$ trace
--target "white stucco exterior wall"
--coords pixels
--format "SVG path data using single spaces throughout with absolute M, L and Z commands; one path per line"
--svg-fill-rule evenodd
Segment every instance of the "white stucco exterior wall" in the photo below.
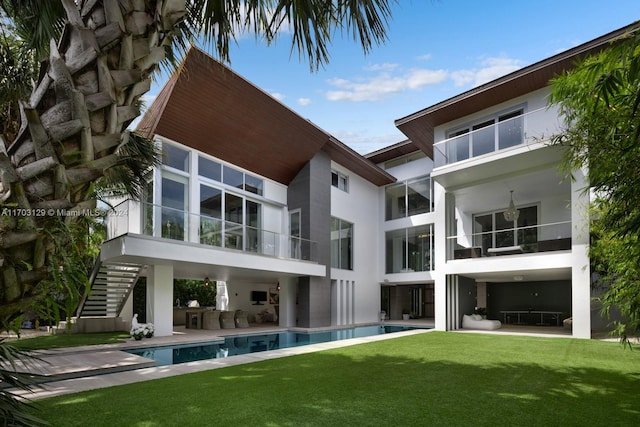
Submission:
M 590 263 L 588 254 L 589 246 L 589 218 L 588 214 L 589 204 L 589 192 L 585 190 L 587 184 L 587 170 L 579 170 L 574 172 L 574 180 L 571 185 L 572 191 L 571 203 L 572 211 L 572 314 L 572 335 L 577 338 L 591 338 L 591 296 Z
M 154 323 L 155 332 L 155 336 L 171 336 L 173 332 L 173 267 L 170 265 L 150 265 L 148 268 L 147 283 L 147 323 Z
M 379 226 L 380 220 L 378 207 L 379 188 L 375 185 L 332 161 L 332 169 L 348 176 L 349 184 L 348 193 L 335 187 L 331 187 L 331 216 L 353 223 L 353 270 L 331 268 L 331 274 L 332 284 L 335 288 L 332 295 L 337 299 L 331 302 L 336 305 L 332 315 L 332 325 L 373 322 L 377 321 L 380 305 L 380 288 L 377 262 L 378 256 L 378 249 L 383 246 Z

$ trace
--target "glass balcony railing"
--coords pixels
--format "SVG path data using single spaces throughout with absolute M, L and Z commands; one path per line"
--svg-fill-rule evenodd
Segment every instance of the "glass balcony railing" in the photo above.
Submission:
M 298 237 L 285 235 L 263 229 L 208 216 L 195 214 L 178 209 L 130 200 L 121 203 L 109 211 L 107 217 L 107 238 L 111 239 L 129 233 L 150 236 L 254 253 L 276 257 L 317 262 L 317 246 L 315 242 Z
M 538 142 L 556 132 L 558 120 L 556 115 L 545 107 L 523 114 L 510 114 L 471 127 L 467 130 L 459 132 L 453 137 L 434 144 L 434 164 L 436 168 L 511 147 Z
M 447 237 L 447 260 L 523 254 L 567 250 L 571 250 L 571 221 L 565 221 L 540 225 L 503 229 L 472 234 Z

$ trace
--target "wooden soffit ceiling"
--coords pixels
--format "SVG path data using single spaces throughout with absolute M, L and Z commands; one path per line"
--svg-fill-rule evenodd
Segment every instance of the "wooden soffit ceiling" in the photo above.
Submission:
M 187 54 L 180 69 L 173 75 L 146 112 L 137 129 L 148 137 L 159 135 L 206 153 L 281 183 L 288 184 L 305 164 L 329 141 L 329 135 L 214 59 L 198 49 L 192 47 Z
M 395 181 L 392 177 L 365 158 L 357 154 L 323 130 L 285 106 L 199 49 L 191 48 L 179 70 L 169 79 L 143 117 L 136 130 L 148 137 L 162 136 L 216 157 L 278 182 L 288 185 L 308 161 L 321 150 L 328 152 L 332 159 L 376 185 L 383 185 Z

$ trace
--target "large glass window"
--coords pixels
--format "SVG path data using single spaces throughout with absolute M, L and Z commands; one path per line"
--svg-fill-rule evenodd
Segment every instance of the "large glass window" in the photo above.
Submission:
M 261 209 L 261 204 L 247 200 L 246 203 L 246 238 L 247 242 L 245 248 L 247 251 L 258 252 L 260 247 Z
M 223 171 L 223 182 L 228 185 L 240 189 L 244 189 L 244 174 L 240 171 L 228 166 L 224 166 Z
M 498 133 L 499 145 L 499 149 L 510 147 L 521 144 L 524 140 L 523 135 L 524 122 L 523 111 L 519 110 L 500 116 L 499 118 Z
M 392 185 L 386 187 L 385 192 L 385 219 L 390 220 L 430 212 L 432 207 L 431 200 L 432 187 L 430 177 L 427 176 Z
M 298 209 L 289 212 L 289 232 L 291 241 L 290 244 L 290 257 L 297 259 L 301 259 L 302 242 L 301 239 L 302 235 L 301 222 L 301 211 Z
M 263 180 L 248 174 L 245 174 L 245 180 L 244 189 L 248 192 L 253 193 L 259 195 L 263 195 Z
M 504 217 L 504 211 L 500 211 L 474 216 L 474 246 L 481 246 L 485 255 L 490 248 L 502 248 L 516 246 L 520 246 L 524 252 L 529 252 L 533 250 L 531 246 L 537 243 L 537 206 L 530 206 L 526 207 L 519 207 L 520 214 L 517 221 L 507 221 Z
M 173 145 L 166 143 L 162 143 L 162 156 L 163 164 L 165 165 L 182 171 L 189 172 L 189 152 Z
M 230 193 L 225 193 L 225 247 L 235 249 L 243 249 L 243 199 L 240 197 Z
M 353 270 L 353 247 L 352 243 L 353 239 L 353 224 L 337 218 L 332 218 L 331 227 L 331 266 L 334 268 Z
M 523 143 L 523 136 L 524 122 L 523 109 L 516 110 L 474 123 L 452 132 L 446 136 L 450 139 L 447 145 L 447 163 L 452 163 L 496 151 L 496 150 L 515 146 Z
M 434 266 L 433 261 L 433 224 L 426 225 L 390 231 L 385 234 L 386 269 L 386 273 L 414 272 L 419 271 L 428 271 L 433 270 Z
M 198 159 L 198 171 L 199 175 L 216 181 L 221 181 L 221 164 L 212 160 L 199 156 Z
M 472 137 L 473 147 L 472 156 L 478 156 L 495 151 L 495 131 L 493 126 L 494 122 L 492 119 L 484 122 L 477 124 L 472 127 L 473 133 Z
M 470 154 L 469 141 L 469 129 L 467 128 L 449 134 L 447 138 L 451 138 L 450 142 L 447 145 L 447 153 L 448 163 L 451 163 L 468 159 Z
M 222 242 L 222 190 L 204 185 L 200 185 L 200 243 L 217 246 L 221 246 Z
M 185 240 L 185 230 L 188 230 L 187 217 L 185 212 L 188 210 L 188 187 L 186 179 L 175 178 L 164 176 L 162 178 L 162 189 L 161 193 L 162 203 L 162 214 L 161 220 L 162 226 L 161 237 L 179 240 Z

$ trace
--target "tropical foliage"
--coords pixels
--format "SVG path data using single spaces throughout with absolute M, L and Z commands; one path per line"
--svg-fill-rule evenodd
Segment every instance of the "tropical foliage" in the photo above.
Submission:
M 559 107 L 567 125 L 566 130 L 554 139 L 555 144 L 566 146 L 565 168 L 569 171 L 579 168 L 588 169 L 590 190 L 594 194 L 591 255 L 594 271 L 601 274 L 600 286 L 608 288 L 602 298 L 605 314 L 614 309 L 619 310 L 624 320 L 614 320 L 615 331 L 623 340 L 640 329 L 640 217 L 640 175 L 637 168 L 640 163 L 640 35 L 637 28 L 615 42 L 611 46 L 596 55 L 583 59 L 575 68 L 554 80 L 551 102 Z
M 336 0 L 332 1 L 256 0 L 0 0 L 0 55 L 2 70 L 0 97 L 0 210 L 0 328 L 11 328 L 25 310 L 44 307 L 55 312 L 61 310 L 58 299 L 62 296 L 65 313 L 70 314 L 87 282 L 88 270 L 83 260 L 88 248 L 86 235 L 92 227 L 87 218 L 95 216 L 98 181 L 106 179 L 134 195 L 144 189 L 147 170 L 157 159 L 153 143 L 125 130 L 140 113 L 140 99 L 148 90 L 159 63 L 166 61 L 173 63 L 200 36 L 223 61 L 229 61 L 229 45 L 239 33 L 250 32 L 271 44 L 286 30 L 300 56 L 308 58 L 312 70 L 329 61 L 329 46 L 335 34 L 349 34 L 360 42 L 365 52 L 385 39 L 386 21 L 390 15 L 389 0 Z M 20 405 L 14 406 L 9 393 L 0 396 L 0 405 L 8 404 L 5 418 L 19 426 Z M 34 55 L 43 60 L 37 76 Z M 35 83 L 30 92 L 26 89 L 32 77 Z

